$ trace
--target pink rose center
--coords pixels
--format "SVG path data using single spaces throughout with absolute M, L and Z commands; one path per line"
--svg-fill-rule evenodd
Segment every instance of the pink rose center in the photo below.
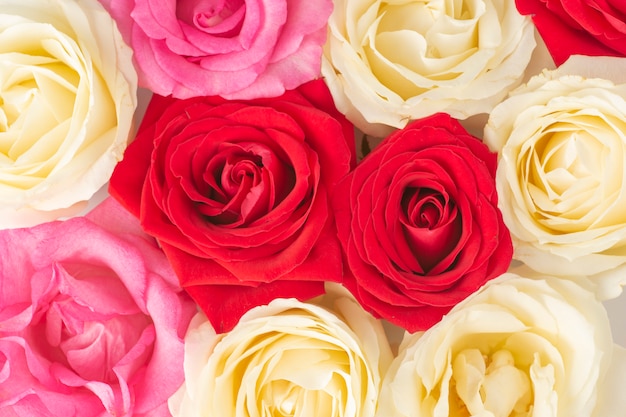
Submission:
M 179 0 L 176 5 L 178 18 L 184 22 L 198 29 L 212 34 L 224 36 L 231 36 L 239 31 L 243 23 L 246 8 L 244 0 Z
M 147 327 L 152 326 L 152 320 L 140 311 L 124 287 L 114 273 L 107 268 L 75 265 L 66 265 L 57 269 L 61 282 L 58 287 L 51 287 L 51 291 L 45 297 L 46 302 L 39 306 L 39 312 L 34 319 L 29 338 L 41 356 L 53 363 L 59 363 L 70 369 L 85 380 L 113 383 L 118 379 L 113 369 L 133 350 L 133 363 L 145 363 L 141 358 L 142 354 L 147 359 L 151 352 L 151 344 L 143 347 L 137 352 L 137 345 Z
M 400 221 L 403 226 L 405 236 L 416 258 L 425 271 L 429 271 L 451 252 L 457 244 L 462 230 L 461 219 L 458 215 L 456 204 L 438 191 L 426 188 L 418 188 L 408 187 L 403 195 Z

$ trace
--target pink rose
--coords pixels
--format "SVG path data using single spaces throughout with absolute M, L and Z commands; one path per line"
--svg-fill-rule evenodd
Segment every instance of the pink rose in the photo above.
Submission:
M 100 0 L 113 16 L 126 40 L 133 47 L 141 85 L 163 96 L 172 95 L 177 98 L 217 95 L 235 99 L 246 99 L 277 96 L 319 76 L 321 69 L 321 56 L 326 37 L 326 24 L 332 10 L 332 0 L 309 1 L 293 0 Z
M 169 416 L 167 401 L 183 382 L 183 337 L 196 307 L 177 287 L 177 281 L 164 256 L 152 239 L 143 234 L 132 216 L 124 211 L 114 200 L 109 199 L 86 217 L 44 224 L 28 229 L 4 230 L 0 232 L 0 385 L 0 414 L 10 409 L 13 416 Z

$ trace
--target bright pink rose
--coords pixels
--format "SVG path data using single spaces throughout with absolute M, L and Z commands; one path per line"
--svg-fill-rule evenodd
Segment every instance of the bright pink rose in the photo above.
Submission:
M 605 56 L 626 56 L 626 1 L 619 0 L 516 0 L 516 4 L 520 13 L 524 15 L 530 15 L 556 64 L 559 65 L 572 55 Z
M 176 278 L 162 253 L 151 238 L 141 232 L 137 221 L 110 198 L 85 218 L 76 218 L 63 222 L 48 223 L 28 229 L 4 230 L 0 232 L 0 385 L 0 415 L 11 409 L 13 416 L 119 416 L 168 416 L 167 399 L 183 382 L 183 337 L 196 306 L 178 289 Z
M 163 96 L 172 95 L 177 98 L 218 95 L 228 98 L 246 99 L 277 96 L 317 77 L 320 73 L 322 48 L 326 38 L 326 24 L 332 9 L 332 0 L 305 1 L 295 0 L 100 0 L 113 16 L 126 40 L 133 47 L 141 85 Z

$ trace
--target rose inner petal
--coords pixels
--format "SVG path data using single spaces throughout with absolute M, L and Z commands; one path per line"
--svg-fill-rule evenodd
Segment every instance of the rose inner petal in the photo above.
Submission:
M 461 233 L 461 220 L 457 212 L 457 208 L 453 201 L 449 201 L 440 193 L 434 190 L 424 188 L 418 189 L 408 187 L 403 197 L 401 215 L 400 220 L 404 227 L 405 236 L 417 260 L 426 272 L 430 270 L 449 254 L 456 245 Z
M 541 217 L 542 223 L 551 228 L 563 232 L 571 232 L 591 226 L 593 218 L 599 217 L 588 215 L 603 209 L 595 203 L 601 199 L 605 204 L 609 202 L 611 192 L 604 189 L 604 179 L 609 173 L 607 172 L 608 148 L 587 131 L 581 130 L 573 124 L 563 123 L 554 123 L 546 132 L 529 154 L 528 189 Z
M 42 275 L 52 273 L 54 278 L 59 280 L 58 285 L 50 286 L 45 298 L 49 300 L 47 310 L 33 323 L 29 338 L 34 349 L 43 357 L 53 363 L 57 363 L 71 370 L 86 381 L 99 381 L 107 383 L 118 380 L 113 369 L 136 346 L 144 331 L 152 323 L 149 317 L 141 312 L 112 270 L 105 268 L 80 264 L 68 264 L 63 266 L 57 265 L 53 271 L 41 270 Z M 143 346 L 143 355 L 150 355 L 152 346 L 147 337 Z M 104 286 L 95 284 L 105 282 Z
M 518 368 L 512 353 L 507 350 L 499 350 L 487 356 L 477 349 L 467 349 L 457 355 L 452 365 L 455 390 L 459 398 L 471 415 L 479 415 L 488 414 L 497 417 L 509 417 L 526 415 L 531 406 L 532 396 L 530 379 L 526 372 Z
M 198 189 L 203 190 L 208 199 L 199 205 L 199 211 L 209 218 L 212 223 L 237 227 L 243 225 L 248 225 L 270 211 L 286 197 L 294 185 L 294 171 L 274 153 L 270 150 L 258 144 L 233 144 L 228 146 L 211 159 L 202 178 L 197 178 Z
M 231 36 L 237 33 L 242 26 L 246 8 L 244 0 L 179 0 L 176 5 L 178 18 L 184 22 L 204 32 L 217 36 Z

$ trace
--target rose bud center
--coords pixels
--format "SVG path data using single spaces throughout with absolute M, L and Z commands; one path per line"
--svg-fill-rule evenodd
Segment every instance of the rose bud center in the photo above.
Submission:
M 413 251 L 415 257 L 427 273 L 453 250 L 459 239 L 462 230 L 461 219 L 458 215 L 456 204 L 450 199 L 448 195 L 429 188 L 421 188 L 407 187 L 403 195 L 400 221 L 403 227 L 404 235 Z
M 532 406 L 533 394 L 530 380 L 526 369 L 520 369 L 516 363 L 514 355 L 509 350 L 503 349 L 484 356 L 479 349 L 467 349 L 460 352 L 454 360 L 452 367 L 453 383 L 460 405 L 472 415 L 479 415 L 483 413 L 489 413 L 495 417 L 515 417 L 527 415 Z
M 241 28 L 246 9 L 244 0 L 179 0 L 176 5 L 176 13 L 178 18 L 182 21 L 204 32 L 218 36 L 231 36 L 236 34 Z
M 152 324 L 151 319 L 140 311 L 128 293 L 116 279 L 109 279 L 112 271 L 97 268 L 97 270 L 89 270 L 90 277 L 71 278 L 60 284 L 58 289 L 50 292 L 46 298 L 50 301 L 44 313 L 35 325 L 30 328 L 32 345 L 41 355 L 52 363 L 57 363 L 73 371 L 84 380 L 114 383 L 118 378 L 114 371 L 116 366 L 130 353 L 135 358 L 150 355 L 153 337 L 144 333 Z M 93 295 L 81 294 L 90 289 L 100 279 L 108 281 L 114 293 L 119 294 L 119 300 L 109 303 L 106 295 L 102 293 L 103 305 L 95 308 L 90 299 Z M 59 267 L 60 274 L 65 274 L 65 268 Z M 139 349 L 136 345 L 146 345 Z M 79 275 L 78 268 L 75 273 Z M 138 343 L 141 338 L 143 343 Z
M 248 225 L 274 209 L 293 188 L 295 177 L 292 169 L 277 155 L 270 149 L 251 143 L 249 147 L 244 144 L 232 144 L 221 151 L 210 160 L 202 178 L 196 179 L 204 184 L 198 189 L 205 189 L 208 200 L 200 207 L 200 211 L 214 224 L 229 225 L 233 227 Z
M 605 209 L 618 193 L 617 189 L 611 189 L 612 182 L 603 180 L 615 175 L 610 172 L 611 167 L 610 148 L 590 134 L 572 125 L 562 123 L 551 127 L 546 133 L 528 153 L 528 175 L 529 192 L 537 208 L 537 213 L 540 221 L 553 230 L 567 233 L 572 231 L 572 220 L 581 228 L 590 226 L 601 217 L 598 212 Z M 608 128 L 605 137 L 610 138 L 610 132 Z M 598 201 L 604 202 L 599 206 Z

